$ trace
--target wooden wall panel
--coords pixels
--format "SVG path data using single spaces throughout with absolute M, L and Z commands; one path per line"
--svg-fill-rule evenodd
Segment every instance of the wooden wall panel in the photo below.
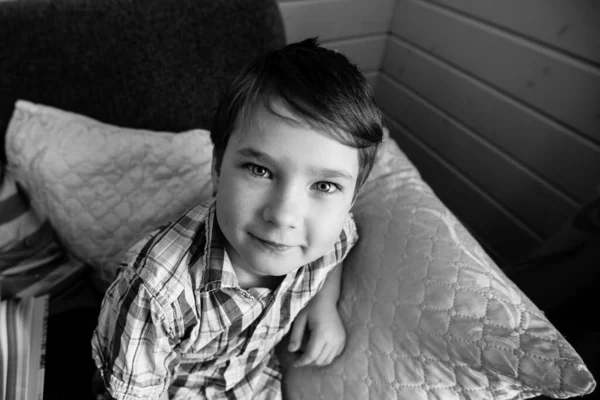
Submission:
M 318 36 L 322 41 L 368 35 L 387 33 L 393 13 L 394 0 L 307 0 L 303 1 L 281 2 L 279 3 L 285 26 L 288 42 L 295 42 L 311 36 Z
M 546 236 L 550 233 L 558 231 L 566 219 L 577 209 L 576 205 L 563 196 L 547 183 L 525 169 L 511 158 L 490 145 L 467 127 L 441 111 L 421 97 L 384 74 L 377 89 L 377 96 L 380 106 L 395 120 L 401 122 L 432 150 L 450 163 L 467 178 L 492 196 L 508 210 L 541 236 Z
M 554 185 L 561 191 L 578 202 L 584 202 L 594 197 L 600 169 L 600 146 L 583 138 L 543 115 L 534 111 L 496 89 L 482 83 L 449 64 L 432 56 L 413 45 L 398 38 L 391 38 L 388 44 L 389 48 L 383 62 L 382 68 L 398 82 L 413 89 L 441 109 L 477 132 L 484 138 Z
M 345 55 L 354 63 L 358 66 L 361 71 L 368 72 L 378 72 L 380 68 L 388 37 L 387 35 L 378 34 L 380 35 L 362 37 L 324 42 L 323 46 L 337 51 Z
M 575 59 L 506 32 L 425 1 L 399 0 L 395 12 L 395 18 L 392 24 L 393 33 L 451 63 L 459 68 L 497 88 L 579 132 L 600 144 L 600 71 Z M 541 16 L 535 14 L 530 16 L 534 21 Z M 514 8 L 513 13 L 521 13 L 520 8 Z
M 378 82 L 379 77 L 379 73 L 377 72 L 372 72 L 368 73 L 364 73 L 364 75 L 372 90 L 375 91 L 376 86 Z
M 598 7 L 590 1 L 572 2 L 564 0 L 532 0 L 526 4 L 512 0 L 501 2 L 490 0 L 396 0 L 396 9 L 376 88 L 376 98 L 388 117 L 394 137 L 439 196 L 474 233 L 490 247 L 490 252 L 500 258 L 516 260 L 533 250 L 541 240 L 553 235 L 582 204 L 598 196 L 600 192 L 600 73 Z
M 513 33 L 538 42 L 545 46 L 565 52 L 575 57 L 595 63 L 600 64 L 600 36 L 598 32 L 598 25 L 600 21 L 600 6 L 597 0 L 578 0 L 574 2 L 570 0 L 476 0 L 434 0 L 433 2 L 477 19 L 483 22 L 509 30 Z

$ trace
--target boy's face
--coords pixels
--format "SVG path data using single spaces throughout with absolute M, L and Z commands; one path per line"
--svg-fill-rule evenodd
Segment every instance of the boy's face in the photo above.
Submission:
M 340 234 L 353 202 L 354 189 L 359 170 L 358 150 L 342 144 L 322 134 L 278 105 L 277 111 L 295 120 L 281 118 L 258 106 L 248 127 L 240 123 L 231 135 L 222 159 L 220 174 L 216 173 L 213 163 L 213 183 L 216 190 L 216 214 L 219 225 L 227 241 L 227 250 L 242 287 L 258 286 L 268 277 L 285 275 L 320 257 L 330 250 Z

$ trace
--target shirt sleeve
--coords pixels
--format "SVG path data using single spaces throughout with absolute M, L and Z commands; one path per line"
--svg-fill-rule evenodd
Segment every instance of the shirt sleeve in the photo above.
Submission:
M 103 301 L 97 327 L 92 338 L 92 352 L 96 365 L 102 372 L 105 384 L 110 394 L 118 400 L 157 399 L 167 388 L 172 374 L 180 359 L 174 349 L 177 340 L 172 335 L 173 330 L 164 310 L 155 297 L 148 290 L 132 265 L 127 266 L 108 290 Z M 137 257 L 130 252 L 129 256 L 130 264 L 136 262 L 150 262 L 138 253 Z

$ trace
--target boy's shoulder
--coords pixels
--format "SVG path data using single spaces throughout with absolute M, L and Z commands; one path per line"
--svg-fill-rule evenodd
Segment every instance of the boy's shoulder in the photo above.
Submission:
M 130 274 L 136 275 L 150 293 L 164 304 L 174 301 L 185 290 L 192 290 L 189 268 L 194 262 L 202 262 L 203 258 L 198 252 L 204 252 L 204 245 L 199 245 L 205 238 L 207 221 L 213 205 L 200 204 L 187 211 L 176 220 L 168 224 L 153 230 L 135 244 L 127 251 L 122 264 Z

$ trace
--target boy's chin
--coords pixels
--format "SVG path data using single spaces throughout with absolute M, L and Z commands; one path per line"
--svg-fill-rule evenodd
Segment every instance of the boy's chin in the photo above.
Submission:
M 289 274 L 294 272 L 299 269 L 303 265 L 296 264 L 286 265 L 282 265 L 282 263 L 264 262 L 260 263 L 255 264 L 254 272 L 257 276 L 261 276 L 265 277 L 269 276 L 276 277 L 282 277 Z

